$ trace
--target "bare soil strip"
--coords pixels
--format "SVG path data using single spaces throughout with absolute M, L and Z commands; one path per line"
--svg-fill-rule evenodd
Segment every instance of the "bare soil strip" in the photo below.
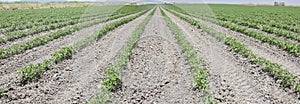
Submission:
M 77 53 L 79 54 L 74 55 L 72 59 L 64 61 L 51 67 L 54 67 L 43 74 L 43 76 L 38 82 L 29 84 L 24 86 L 20 86 L 15 83 L 17 79 L 16 78 L 14 73 L 8 76 L 4 76 L 7 78 L 1 78 L 7 83 L 1 83 L 1 87 L 12 89 L 5 96 L 0 99 L 0 103 L 46 103 L 61 104 L 80 103 L 84 103 L 94 95 L 100 87 L 100 82 L 104 77 L 100 69 L 105 69 L 112 60 L 117 52 L 124 46 L 129 38 L 136 27 L 149 13 L 147 13 L 142 16 L 136 19 L 129 23 L 124 25 L 113 31 L 109 33 L 100 39 L 96 42 Z
M 136 15 L 134 14 L 123 17 L 103 23 L 98 24 L 87 28 L 82 29 L 77 31 L 72 34 L 65 36 L 59 38 L 49 42 L 47 44 L 28 50 L 23 53 L 16 55 L 13 56 L 6 59 L 2 59 L 0 62 L 0 76 L 6 74 L 10 73 L 14 71 L 19 68 L 21 68 L 31 63 L 37 63 L 50 58 L 52 53 L 63 47 L 70 45 L 74 42 L 81 40 L 90 35 L 101 28 L 105 25 L 133 15 Z M 1 76 L 0 79 L 1 81 Z
M 279 84 L 275 83 L 274 79 L 270 77 L 265 73 L 261 73 L 262 67 L 253 66 L 247 60 L 236 54 L 230 51 L 228 47 L 222 42 L 217 40 L 213 37 L 206 33 L 189 24 L 167 12 L 167 15 L 170 16 L 174 23 L 176 23 L 182 30 L 186 38 L 193 44 L 195 49 L 200 51 L 201 53 L 197 55 L 203 58 L 206 63 L 209 70 L 210 76 L 209 78 L 210 90 L 216 99 L 221 103 L 276 103 L 295 103 L 299 102 L 296 96 L 292 92 L 288 92 L 280 88 Z
M 262 57 L 272 62 L 282 65 L 283 68 L 288 70 L 291 73 L 296 76 L 300 76 L 300 58 L 290 54 L 283 50 L 278 48 L 278 47 L 270 45 L 267 43 L 262 43 L 262 42 L 251 37 L 245 35 L 241 33 L 237 32 L 231 30 L 218 25 L 207 21 L 189 16 L 187 17 L 189 17 L 197 20 L 209 27 L 214 29 L 220 32 L 222 32 L 231 37 L 240 41 L 246 45 L 248 46 L 248 47 L 252 52 L 260 57 Z
M 191 103 L 198 103 L 202 101 L 199 92 L 192 90 L 192 76 L 190 71 L 182 54 L 180 47 L 177 43 L 177 41 L 170 31 L 158 8 L 154 15 L 147 25 L 136 47 L 133 51 L 133 55 L 131 56 L 131 60 L 127 63 L 127 68 L 123 70 L 122 77 L 122 88 L 118 91 L 113 94 L 113 103 L 171 103 L 169 104 L 178 103 L 186 104 Z

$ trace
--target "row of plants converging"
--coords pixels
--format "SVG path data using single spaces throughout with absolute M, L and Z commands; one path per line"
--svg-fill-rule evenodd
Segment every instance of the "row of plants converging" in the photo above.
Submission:
M 105 18 L 111 16 L 112 13 L 114 9 L 110 9 L 108 7 L 106 11 L 108 11 L 111 13 L 98 14 L 94 17 L 85 16 L 85 18 L 81 18 L 79 17 L 81 14 L 78 16 L 77 15 L 77 19 L 69 19 L 68 17 L 68 20 L 62 22 L 58 22 L 53 24 L 44 25 L 40 26 L 35 26 L 30 29 L 25 30 L 21 31 L 12 32 L 8 33 L 6 33 L 4 38 L 0 38 L 0 43 L 4 43 L 8 41 L 12 41 L 26 36 L 35 34 L 40 33 L 46 31 L 53 30 L 59 28 L 61 28 L 68 25 L 73 25 L 77 23 L 83 23 L 91 21 L 97 19 L 101 18 Z M 103 12 L 105 10 L 104 8 Z
M 222 5 L 216 4 L 218 5 L 207 5 L 209 6 L 201 5 L 178 5 L 193 14 L 195 14 L 194 13 L 200 16 L 214 18 L 223 20 L 227 21 L 228 20 L 234 20 L 235 22 L 251 26 L 260 28 L 265 27 L 274 29 L 274 32 L 278 30 L 293 33 L 298 33 L 300 32 L 299 19 L 299 12 L 298 8 L 292 7 L 285 7 L 263 6 L 252 6 L 230 5 Z M 211 12 L 216 15 L 214 17 Z
M 298 42 L 300 42 L 300 34 L 298 33 L 292 32 L 288 30 L 278 28 L 267 25 L 264 25 L 262 24 L 249 21 L 242 20 L 238 18 L 233 18 L 236 16 L 228 16 L 218 15 L 218 17 L 213 17 L 210 15 L 204 15 L 200 13 L 193 12 L 192 15 L 205 20 L 213 21 L 215 23 L 219 23 L 220 21 L 228 23 L 233 23 L 231 24 L 237 25 L 246 26 L 251 28 L 258 29 L 271 34 L 274 34 L 280 37 L 282 36 L 288 39 L 294 40 Z M 261 21 L 263 21 L 262 19 Z
M 55 24 L 63 22 L 66 22 L 71 20 L 75 21 L 79 21 L 80 19 L 87 18 L 93 18 L 97 17 L 101 15 L 108 15 L 109 13 L 110 12 L 106 13 L 103 13 L 90 16 L 88 16 L 82 17 L 83 14 L 69 14 L 73 16 L 72 17 L 66 18 L 60 18 L 56 19 L 50 18 L 44 18 L 44 20 L 42 21 L 33 21 L 37 19 L 36 18 L 32 18 L 32 20 L 27 22 L 26 24 L 11 25 L 10 27 L 2 28 L 0 29 L 0 33 L 3 33 L 5 35 L 10 34 L 14 32 L 23 31 L 21 30 L 26 30 L 34 28 L 41 26 L 47 26 L 45 25 Z M 35 23 L 30 23 L 33 22 Z
M 80 29 L 88 27 L 99 23 L 106 22 L 110 20 L 111 20 L 125 16 L 130 15 L 128 14 L 136 13 L 136 11 L 133 12 L 129 10 L 127 14 L 119 14 L 113 15 L 109 17 L 103 19 L 92 21 L 85 23 L 73 26 L 73 27 L 66 28 L 61 30 L 59 30 L 56 32 L 54 32 L 49 35 L 44 36 L 40 36 L 38 37 L 25 42 L 11 46 L 12 47 L 4 48 L 5 49 L 0 48 L 0 59 L 2 59 L 10 57 L 14 55 L 19 54 L 25 52 L 25 51 L 33 48 L 39 46 L 46 44 L 47 44 L 47 42 L 51 41 L 58 38 L 72 33 Z M 121 9 L 123 9 L 122 7 Z
M 89 104 L 101 104 L 110 101 L 109 94 L 110 92 L 115 91 L 119 88 L 121 84 L 122 72 L 123 69 L 126 68 L 126 65 L 129 60 L 130 56 L 132 55 L 132 51 L 134 48 L 139 39 L 140 36 L 144 30 L 147 24 L 150 20 L 154 14 L 155 10 L 156 11 L 156 7 L 136 28 L 132 34 L 131 38 L 130 38 L 126 44 L 121 50 L 117 52 L 116 57 L 116 61 L 105 70 L 104 73 L 108 75 L 108 77 L 104 78 L 101 84 L 105 87 L 101 89 L 100 93 L 96 95 L 97 96 L 87 102 Z
M 228 8 L 223 8 L 212 6 L 214 7 L 212 7 L 217 15 L 217 18 L 226 16 L 226 18 L 238 19 L 239 20 L 245 21 L 249 21 L 250 24 L 259 24 L 270 28 L 273 27 L 277 29 L 290 31 L 293 32 L 299 33 L 300 31 L 299 22 L 299 18 L 298 12 L 299 14 L 298 8 L 288 7 L 284 7 L 278 8 L 270 6 L 263 7 L 253 7 L 235 6 L 228 6 L 231 7 L 237 8 L 233 10 L 231 9 L 231 11 L 226 11 L 225 9 L 230 9 Z M 249 11 L 247 12 L 239 12 L 241 11 Z M 261 9 L 262 8 L 265 10 L 263 12 Z
M 232 22 L 238 25 L 247 26 L 251 28 L 253 28 L 261 30 L 268 33 L 274 34 L 278 36 L 282 36 L 289 39 L 295 40 L 299 42 L 300 42 L 300 34 L 298 33 L 292 32 L 288 30 L 282 29 L 278 29 L 278 28 L 267 25 L 262 25 L 262 24 L 249 21 L 247 21 L 240 19 L 235 18 L 225 17 L 226 16 L 220 17 L 220 15 L 217 19 L 228 22 Z M 261 21 L 263 21 L 262 19 Z
M 175 23 L 171 21 L 171 20 L 165 13 L 162 9 L 160 10 L 164 18 L 171 30 L 173 35 L 174 35 L 177 40 L 183 51 L 183 55 L 185 56 L 187 60 L 191 70 L 193 74 L 194 82 L 192 83 L 193 87 L 202 91 L 206 91 L 209 87 L 207 79 L 208 75 L 208 69 L 201 65 L 201 62 L 203 62 L 203 59 L 197 56 L 196 50 L 193 49 L 193 47 L 190 42 L 187 41 L 179 28 Z M 218 103 L 213 99 L 212 95 L 207 92 L 206 92 L 205 103 L 209 104 L 213 104 Z
M 282 49 L 293 55 L 298 56 L 300 56 L 300 46 L 298 44 L 291 42 L 290 42 L 286 40 L 279 39 L 275 37 L 266 35 L 260 32 L 256 32 L 258 31 L 248 29 L 248 28 L 237 25 L 230 22 L 226 22 L 214 19 L 208 18 L 200 18 L 202 19 L 206 19 L 211 22 L 218 24 L 226 28 L 228 28 L 234 31 L 242 33 L 248 36 L 259 40 L 264 43 L 268 43 L 268 44 L 277 46 L 277 47 Z M 185 11 L 181 9 L 172 9 L 180 13 L 195 17 L 198 17 L 195 15 L 191 15 L 189 14 Z M 172 8 L 180 8 L 174 5 L 169 5 L 167 6 L 172 6 Z
M 242 55 L 244 57 L 248 59 L 254 64 L 261 66 L 264 66 L 264 71 L 266 72 L 277 81 L 279 80 L 281 85 L 284 87 L 289 88 L 291 88 L 295 93 L 299 94 L 300 92 L 300 86 L 299 79 L 297 79 L 297 77 L 293 75 L 287 70 L 282 68 L 279 64 L 269 61 L 262 57 L 260 57 L 252 53 L 250 49 L 246 45 L 231 37 L 227 37 L 226 34 L 217 31 L 213 29 L 206 26 L 200 22 L 196 20 L 180 14 L 168 9 L 167 10 L 176 16 L 196 27 L 199 29 L 201 29 L 206 32 L 220 40 L 223 40 L 225 44 L 229 46 L 231 50 Z
M 13 23 L 10 27 L 2 28 L 0 29 L 0 33 L 1 33 L 5 34 L 3 35 L 10 34 L 13 32 L 23 31 L 26 30 L 36 28 L 40 26 L 44 26 L 52 24 L 56 24 L 62 22 L 66 22 L 72 20 L 78 22 L 82 22 L 84 21 L 96 19 L 101 17 L 102 16 L 108 15 L 112 13 L 112 11 L 115 11 L 118 7 L 111 6 L 109 10 L 108 7 L 104 7 L 104 9 L 100 9 L 103 11 L 96 11 L 93 15 L 89 14 L 79 14 L 81 13 L 73 14 L 68 14 L 70 15 L 69 17 L 61 16 L 59 17 L 61 18 L 54 19 L 53 17 L 51 18 L 47 17 L 40 20 L 36 18 L 31 18 L 33 19 L 26 22 L 23 23 L 25 24 L 20 24 L 14 25 Z M 20 20 L 15 20 L 18 21 Z
M 212 21 L 216 21 L 219 20 L 225 22 L 233 23 L 237 25 L 246 26 L 251 28 L 258 29 L 271 34 L 274 34 L 280 37 L 284 37 L 288 39 L 294 40 L 298 42 L 300 42 L 300 36 L 299 32 L 293 32 L 289 30 L 287 30 L 283 28 L 277 28 L 278 26 L 276 23 L 275 25 L 272 21 L 270 25 L 266 24 L 262 24 L 261 22 L 257 22 L 258 21 L 265 21 L 262 19 L 255 18 L 256 22 L 253 21 L 253 20 L 249 18 L 245 19 L 238 18 L 239 15 L 237 14 L 226 14 L 217 12 L 217 17 L 210 16 L 213 14 L 206 14 L 199 12 L 193 12 L 191 11 L 193 15 L 198 17 L 199 18 Z M 285 25 L 284 27 L 286 27 Z M 296 31 L 295 29 L 294 31 Z
M 43 61 L 42 63 L 36 64 L 31 64 L 22 68 L 17 70 L 17 74 L 21 75 L 22 76 L 20 81 L 24 84 L 29 83 L 33 81 L 36 81 L 44 71 L 46 71 L 51 65 L 56 64 L 62 61 L 73 57 L 71 56 L 76 53 L 79 50 L 85 47 L 90 44 L 94 41 L 100 38 L 104 35 L 105 35 L 110 31 L 124 24 L 129 22 L 142 15 L 146 13 L 149 10 L 145 10 L 133 16 L 128 17 L 112 23 L 106 25 L 98 31 L 95 32 L 91 35 L 82 40 L 80 40 L 76 42 L 69 46 L 64 47 L 55 52 L 51 54 L 51 58 Z
M 41 9 L 29 10 L 23 11 L 25 10 L 9 11 L 1 11 L 2 17 L 1 15 L 0 26 L 0 33 L 5 33 L 18 30 L 22 30 L 35 27 L 38 26 L 45 25 L 72 20 L 78 20 L 82 18 L 88 18 L 109 13 L 110 13 L 122 6 L 121 5 L 118 5 L 114 6 L 100 6 L 85 8 L 87 7 L 71 8 L 61 8 L 49 9 L 51 8 L 45 9 Z
M 7 11 L 1 11 L 0 24 L 0 28 L 1 32 L 13 29 L 25 29 L 26 27 L 30 27 L 38 25 L 46 24 L 54 22 L 54 24 L 56 20 L 66 19 L 66 18 L 70 19 L 81 15 L 84 11 L 87 8 L 83 7 L 78 7 L 80 8 L 70 8 L 50 9 L 43 9 L 27 10 Z

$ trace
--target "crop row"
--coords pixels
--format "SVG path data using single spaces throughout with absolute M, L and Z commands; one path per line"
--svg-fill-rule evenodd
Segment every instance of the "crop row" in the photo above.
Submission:
M 195 26 L 200 29 L 201 29 L 220 40 L 224 40 L 224 44 L 228 45 L 231 49 L 231 50 L 240 54 L 244 57 L 249 59 L 253 64 L 258 64 L 256 65 L 264 66 L 264 71 L 268 72 L 272 78 L 273 77 L 276 80 L 280 80 L 283 87 L 291 88 L 292 89 L 296 92 L 298 93 L 300 90 L 300 84 L 297 80 L 296 76 L 295 76 L 290 73 L 285 69 L 284 69 L 279 65 L 256 55 L 251 53 L 251 51 L 246 45 L 242 43 L 237 40 L 230 37 L 226 37 L 226 35 L 213 29 L 208 27 L 196 20 L 190 18 L 186 16 L 184 16 L 173 11 L 169 10 L 169 12 L 170 12 L 176 16 L 181 18 L 183 20 Z
M 239 26 L 231 23 L 225 22 L 219 22 L 220 25 L 227 28 L 231 29 L 231 30 L 239 32 L 244 34 L 248 36 L 259 40 L 263 42 L 264 43 L 269 43 L 270 45 L 274 45 L 292 54 L 296 56 L 299 56 L 300 54 L 300 46 L 295 43 L 287 41 L 287 40 L 278 39 L 278 38 L 272 36 L 268 36 L 262 33 L 258 32 L 254 30 L 250 30 L 244 27 Z
M 239 20 L 242 22 L 249 22 L 250 25 L 259 24 L 258 26 L 263 26 L 271 28 L 271 27 L 275 29 L 276 28 L 279 30 L 285 30 L 298 33 L 300 32 L 299 21 L 299 12 L 298 8 L 292 7 L 284 7 L 264 6 L 250 6 L 230 5 L 207 5 L 209 6 L 201 5 L 180 5 L 178 6 L 182 7 L 189 12 L 193 14 L 196 13 L 203 16 L 203 17 L 210 16 L 211 18 L 226 19 L 235 20 Z M 212 15 L 215 14 L 215 16 Z M 206 10 L 211 10 L 209 11 Z
M 218 19 L 223 21 L 232 22 L 239 25 L 246 26 L 250 27 L 251 28 L 259 29 L 268 33 L 274 34 L 278 36 L 282 36 L 288 38 L 288 39 L 292 39 L 297 41 L 300 42 L 300 34 L 292 32 L 288 30 L 283 29 L 279 29 L 268 25 L 264 25 L 250 21 L 246 21 L 241 19 L 225 17 L 226 16 L 222 17 L 219 16 Z M 259 20 L 262 21 L 264 20 Z
M 268 33 L 277 35 L 278 36 L 282 36 L 289 39 L 295 40 L 299 42 L 300 42 L 300 35 L 298 33 L 292 32 L 288 30 L 283 29 L 274 27 L 275 26 L 266 25 L 248 20 L 247 21 L 239 18 L 233 18 L 237 16 L 233 15 L 229 16 L 219 14 L 217 18 L 216 16 L 216 19 L 223 21 L 229 23 L 231 22 L 238 25 L 246 26 L 252 28 L 258 29 Z M 200 13 L 192 13 L 199 18 L 201 18 L 207 20 L 214 21 L 218 21 L 213 19 L 215 19 L 215 18 L 211 18 L 211 16 L 209 15 L 204 15 Z M 265 21 L 263 20 L 258 20 L 261 21 Z
M 37 64 L 31 64 L 22 68 L 18 70 L 17 69 L 17 73 L 21 75 L 21 82 L 24 83 L 29 83 L 33 81 L 37 80 L 38 77 L 52 65 L 56 63 L 58 63 L 66 59 L 67 59 L 71 58 L 74 53 L 90 44 L 92 42 L 98 39 L 104 35 L 105 35 L 110 31 L 122 25 L 131 21 L 147 12 L 147 10 L 144 11 L 133 16 L 128 17 L 112 23 L 106 25 L 98 31 L 89 36 L 82 40 L 76 42 L 69 46 L 64 47 L 53 53 L 51 55 L 52 58 L 45 60 L 41 63 Z
M 106 88 L 102 89 L 102 90 L 100 94 L 99 94 L 94 98 L 88 101 L 88 104 L 101 104 L 110 101 L 110 99 L 108 95 L 109 91 L 113 91 L 117 90 L 118 87 L 120 87 L 122 74 L 122 70 L 126 67 L 127 62 L 128 62 L 131 55 L 132 55 L 132 51 L 138 41 L 140 36 L 144 30 L 147 24 L 153 16 L 156 9 L 154 9 L 137 27 L 132 34 L 131 38 L 130 38 L 126 44 L 121 50 L 117 52 L 116 57 L 117 60 L 104 71 L 104 73 L 108 75 L 108 77 L 104 78 L 102 82 L 102 85 Z
M 0 18 L 0 27 L 1 29 L 6 28 L 18 27 L 24 25 L 33 25 L 31 24 L 38 25 L 42 25 L 38 23 L 43 23 L 49 21 L 58 19 L 69 18 L 73 17 L 75 15 L 79 15 L 83 13 L 85 9 L 86 8 L 81 7 L 79 8 L 72 8 L 54 9 L 44 9 L 26 10 L 8 11 L 1 11 L 2 16 Z
M 1 31 L 2 33 L 9 32 L 9 30 L 21 30 L 33 27 L 35 26 L 46 25 L 53 23 L 62 22 L 72 19 L 72 20 L 76 20 L 82 18 L 87 18 L 105 14 L 115 10 L 121 6 L 95 6 L 97 7 L 84 8 L 86 7 L 74 8 L 69 8 L 49 9 L 45 9 L 27 10 L 23 10 L 11 11 L 7 12 L 5 11 L 1 11 L 3 15 L 1 18 L 4 18 L 0 20 Z M 86 12 L 83 11 L 88 11 Z M 2 17 L 7 17 L 5 18 Z
M 196 50 L 193 49 L 193 47 L 185 38 L 178 26 L 173 22 L 171 20 L 165 13 L 161 8 L 161 12 L 164 18 L 164 19 L 167 23 L 182 49 L 183 53 L 187 60 L 191 70 L 193 74 L 194 81 L 192 84 L 194 88 L 204 91 L 206 91 L 209 86 L 208 83 L 207 79 L 208 75 L 208 69 L 201 65 L 201 62 L 203 62 L 203 59 L 197 56 Z M 204 99 L 207 104 L 216 104 L 217 102 L 213 99 L 211 94 L 206 94 Z
M 36 27 L 22 31 L 18 31 L 4 34 L 7 36 L 4 38 L 0 39 L 0 43 L 4 43 L 8 41 L 12 41 L 16 39 L 30 35 L 36 34 L 44 31 L 52 30 L 63 27 L 68 25 L 72 25 L 78 23 L 80 23 L 93 20 L 100 18 L 104 18 L 109 16 L 109 14 L 113 14 L 112 13 L 114 11 L 108 10 L 107 9 L 110 9 L 108 8 L 107 7 L 106 11 L 112 12 L 110 13 L 101 14 L 97 13 L 95 14 L 100 14 L 95 16 L 97 17 L 93 17 L 83 16 L 87 18 L 82 18 L 82 20 L 80 20 L 80 16 L 78 19 L 69 19 L 68 17 L 68 20 L 63 22 L 59 22 L 54 24 L 46 25 L 44 25 Z M 102 10 L 104 11 L 106 9 Z M 82 15 L 81 13 L 80 15 Z
M 47 44 L 47 42 L 51 41 L 60 37 L 63 36 L 70 34 L 80 29 L 94 25 L 99 23 L 108 21 L 114 19 L 119 18 L 124 16 L 129 15 L 129 13 L 136 13 L 128 10 L 128 14 L 119 14 L 115 15 L 99 20 L 92 21 L 85 23 L 73 26 L 73 27 L 66 28 L 62 30 L 58 30 L 57 32 L 52 33 L 49 35 L 44 36 L 40 36 L 36 38 L 29 40 L 29 41 L 14 45 L 10 47 L 3 49 L 0 48 L 0 59 L 2 59 L 10 57 L 14 55 L 19 54 L 35 47 L 42 45 Z
M 66 18 L 52 19 L 54 18 L 48 19 L 50 18 L 46 18 L 42 21 L 37 21 L 32 23 L 29 21 L 25 24 L 12 25 L 9 27 L 0 29 L 0 33 L 3 33 L 4 35 L 8 35 L 20 32 L 28 31 L 32 31 L 33 29 L 42 27 L 46 27 L 50 25 L 55 26 L 54 24 L 59 24 L 68 23 L 70 21 L 74 21 L 76 23 L 82 22 L 99 18 L 103 18 L 102 17 L 107 15 L 107 16 L 113 12 L 111 11 L 110 11 L 106 13 L 97 14 L 90 16 L 86 16 L 82 17 L 83 14 L 69 14 L 73 16 L 72 17 Z M 33 21 L 37 18 L 31 18 L 34 19 L 30 21 Z
M 2 42 L 1 40 L 0 43 L 4 43 L 8 41 L 12 41 L 16 39 L 30 35 L 31 35 L 39 33 L 46 31 L 52 30 L 63 27 L 69 25 L 73 25 L 80 22 L 78 21 L 80 20 L 68 20 L 68 21 L 56 23 L 54 24 L 46 25 L 37 27 L 23 31 L 14 32 L 6 34 L 6 35 L 5 39 L 4 37 Z M 83 23 L 89 21 L 93 21 L 91 20 L 96 19 L 98 18 L 95 18 L 91 19 L 85 19 L 85 21 L 79 21 Z M 110 15 L 106 15 L 98 17 L 99 18 L 104 18 L 109 16 Z
M 278 39 L 278 38 L 272 36 L 268 36 L 262 33 L 258 32 L 254 30 L 251 30 L 247 28 L 237 25 L 233 24 L 233 23 L 221 21 L 213 19 L 207 18 L 205 18 L 209 21 L 213 22 L 222 26 L 230 29 L 234 31 L 242 33 L 248 36 L 259 40 L 265 43 L 267 43 L 271 45 L 274 45 L 284 50 L 293 55 L 298 56 L 300 55 L 300 46 L 295 43 L 287 41 L 287 40 Z M 178 8 L 177 12 L 182 13 L 189 15 L 190 16 L 195 16 L 193 15 L 187 14 L 188 13 L 184 11 L 180 11 Z

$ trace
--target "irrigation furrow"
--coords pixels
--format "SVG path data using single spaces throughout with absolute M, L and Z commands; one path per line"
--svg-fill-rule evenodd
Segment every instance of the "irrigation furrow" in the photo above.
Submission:
M 187 39 L 193 44 L 195 49 L 200 50 L 201 53 L 197 55 L 202 57 L 207 63 L 210 75 L 209 77 L 209 81 L 211 89 L 210 90 L 218 101 L 221 103 L 276 103 L 288 102 L 293 103 L 297 103 L 297 99 L 291 92 L 287 92 L 279 87 L 279 85 L 274 82 L 273 78 L 261 73 L 261 67 L 257 67 L 252 65 L 245 59 L 231 52 L 225 44 L 221 41 L 219 41 L 205 32 L 204 32 L 176 17 L 169 13 L 167 13 L 172 19 L 181 29 Z
M 288 69 L 293 75 L 298 76 L 300 75 L 300 66 L 300 57 L 297 57 L 286 52 L 281 49 L 277 48 L 276 46 L 272 46 L 266 43 L 263 43 L 260 41 L 251 37 L 250 37 L 238 32 L 232 31 L 228 29 L 213 23 L 196 18 L 189 16 L 187 17 L 189 17 L 199 21 L 200 22 L 211 28 L 212 28 L 220 32 L 224 33 L 230 37 L 231 37 L 240 41 L 247 45 L 250 50 L 255 54 L 266 59 L 281 65 L 284 69 Z
M 86 28 L 79 30 L 75 32 L 71 35 L 64 36 L 49 42 L 47 44 L 37 47 L 34 48 L 30 50 L 25 51 L 25 52 L 11 57 L 6 59 L 2 59 L 0 63 L 1 64 L 0 69 L 0 75 L 4 75 L 5 74 L 10 73 L 16 69 L 23 67 L 31 63 L 38 63 L 42 61 L 50 58 L 52 53 L 56 51 L 61 48 L 69 45 L 90 35 L 97 30 L 98 30 L 105 25 L 122 19 L 130 16 L 134 15 L 136 14 L 132 14 L 127 16 L 113 20 L 104 23 L 100 23 L 96 25 Z
M 85 103 L 87 99 L 90 99 L 99 88 L 99 81 L 104 77 L 99 68 L 103 68 L 108 66 L 117 51 L 121 49 L 128 39 L 135 28 L 145 17 L 144 15 L 124 25 L 117 29 L 110 32 L 106 35 L 97 41 L 93 43 L 89 46 L 83 49 L 73 56 L 72 60 L 67 60 L 60 63 L 52 66 L 51 69 L 42 75 L 43 77 L 36 83 L 27 84 L 24 86 L 20 86 L 15 84 L 16 78 L 11 77 L 12 81 L 8 80 L 10 75 L 6 76 L 6 82 L 10 83 L 4 84 L 5 88 L 15 88 L 7 93 L 8 98 L 4 98 L 3 102 L 18 103 Z M 81 36 L 82 35 L 86 34 L 86 32 L 81 32 Z M 13 99 L 12 101 L 8 101 L 7 99 Z M 98 30 L 100 28 L 94 28 Z
M 198 103 L 202 101 L 197 92 L 192 89 L 192 83 L 193 79 L 190 71 L 182 54 L 181 49 L 176 40 L 169 29 L 160 12 L 158 8 L 154 15 L 147 25 L 138 42 L 128 63 L 126 68 L 122 71 L 122 89 L 113 94 L 113 103 Z M 185 96 L 178 96 L 183 95 Z

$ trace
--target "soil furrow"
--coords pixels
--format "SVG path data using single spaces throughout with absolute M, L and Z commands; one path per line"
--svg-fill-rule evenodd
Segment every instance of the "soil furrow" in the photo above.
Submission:
M 51 53 L 52 53 L 63 47 L 70 45 L 74 42 L 81 40 L 90 35 L 94 32 L 98 30 L 105 25 L 133 15 L 136 15 L 134 14 L 127 16 L 113 20 L 104 23 L 100 23 L 96 25 L 79 30 L 69 35 L 61 37 L 52 41 L 51 41 L 44 45 L 28 50 L 23 53 L 16 55 L 6 59 L 2 59 L 0 63 L 0 75 L 2 75 L 13 72 L 14 71 L 19 68 L 21 68 L 31 63 L 38 63 L 46 59 L 48 59 L 51 57 Z M 1 81 L 1 77 L 0 79 Z
M 130 60 L 127 65 L 127 68 L 123 70 L 122 77 L 122 88 L 118 91 L 113 94 L 113 103 L 172 103 L 183 103 L 181 104 L 190 103 L 199 103 L 202 101 L 199 92 L 193 90 L 191 85 L 193 80 L 192 75 L 186 63 L 184 56 L 182 55 L 182 51 L 175 38 L 172 34 L 162 16 L 158 8 L 154 15 L 147 25 L 138 42 L 136 48 L 134 48 L 133 53 Z
M 11 77 L 11 83 L 5 84 L 5 88 L 13 88 L 13 90 L 8 92 L 0 101 L 12 103 L 48 103 L 59 104 L 80 103 L 84 103 L 93 96 L 99 90 L 100 86 L 100 82 L 104 77 L 101 72 L 113 59 L 117 51 L 118 51 L 125 45 L 127 40 L 130 38 L 131 34 L 139 23 L 150 13 L 146 13 L 146 14 L 120 27 L 115 30 L 110 32 L 96 42 L 78 52 L 78 53 L 74 55 L 72 59 L 63 61 L 63 62 L 55 65 L 48 71 L 44 73 L 42 77 L 37 83 L 33 83 L 22 86 L 17 85 L 13 82 L 16 81 L 16 77 Z M 8 80 L 10 78 L 4 78 Z
M 278 47 L 271 45 L 270 45 L 267 43 L 263 43 L 260 41 L 251 37 L 245 35 L 241 33 L 233 31 L 218 25 L 207 21 L 202 20 L 197 18 L 191 17 L 192 18 L 197 20 L 209 27 L 214 29 L 220 32 L 224 33 L 228 36 L 238 40 L 248 46 L 248 47 L 252 52 L 260 57 L 262 57 L 272 62 L 282 65 L 283 68 L 289 70 L 289 72 L 296 76 L 299 76 L 300 74 L 300 57 L 295 56 L 290 54 L 283 50 L 278 48 Z
M 293 92 L 288 92 L 279 87 L 279 84 L 275 83 L 274 79 L 270 77 L 265 73 L 262 72 L 262 68 L 251 64 L 247 60 L 236 54 L 230 51 L 229 47 L 225 46 L 224 42 L 218 40 L 204 32 L 176 17 L 167 12 L 167 13 L 172 19 L 182 30 L 187 40 L 189 40 L 193 45 L 195 49 L 200 51 L 201 53 L 197 55 L 203 58 L 206 63 L 209 70 L 210 75 L 208 79 L 210 86 L 210 91 L 217 100 L 222 103 L 295 103 L 299 102 Z

